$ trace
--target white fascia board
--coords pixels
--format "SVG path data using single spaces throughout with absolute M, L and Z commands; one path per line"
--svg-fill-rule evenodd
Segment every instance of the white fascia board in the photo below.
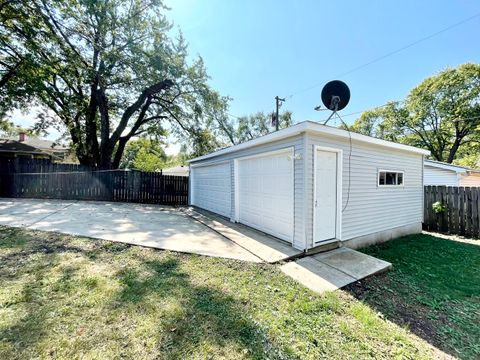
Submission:
M 308 130 L 317 133 L 334 136 L 348 139 L 351 135 L 352 140 L 395 149 L 404 151 L 411 152 L 423 155 L 430 155 L 430 151 L 423 149 L 418 148 L 411 146 L 388 141 L 364 135 L 353 132 L 349 132 L 346 130 L 341 129 L 320 124 L 312 121 L 308 121 Z
M 190 163 L 195 162 L 213 157 L 219 156 L 233 152 L 238 151 L 252 147 L 279 140 L 300 134 L 306 130 L 306 124 L 307 123 L 303 122 L 296 125 L 274 132 L 268 134 L 252 140 L 236 145 L 222 149 L 216 151 L 193 159 L 189 160 Z
M 403 151 L 416 153 L 422 155 L 430 155 L 430 151 L 406 145 L 375 138 L 341 129 L 324 125 L 311 121 L 305 121 L 284 129 L 283 129 L 243 143 L 216 151 L 190 160 L 189 162 L 191 163 L 219 156 L 233 152 L 238 151 L 256 146 L 294 136 L 306 132 L 314 134 L 322 134 L 347 139 L 351 137 L 352 140 Z

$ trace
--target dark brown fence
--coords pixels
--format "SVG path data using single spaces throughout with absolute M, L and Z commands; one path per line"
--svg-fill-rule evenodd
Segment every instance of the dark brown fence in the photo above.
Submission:
M 97 170 L 97 168 L 78 164 L 73 164 L 55 163 L 48 159 L 35 159 L 18 157 L 16 158 L 0 158 L 0 174 L 9 173 L 36 173 L 59 172 L 86 171 L 92 171 Z
M 188 177 L 164 175 L 160 172 L 143 172 L 132 170 L 86 170 L 81 165 L 55 164 L 42 163 L 33 160 L 29 168 L 25 163 L 15 168 L 15 172 L 0 166 L 0 177 L 0 196 L 4 197 L 25 198 L 41 198 L 75 200 L 89 200 L 131 202 L 172 205 L 188 205 Z M 44 171 L 53 169 L 56 171 Z
M 469 237 L 480 238 L 480 187 L 425 186 L 424 191 L 424 222 L 423 226 L 425 230 L 451 234 L 456 234 Z

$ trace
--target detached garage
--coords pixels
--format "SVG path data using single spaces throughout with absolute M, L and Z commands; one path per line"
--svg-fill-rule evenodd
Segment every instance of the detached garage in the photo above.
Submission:
M 355 248 L 410 233 L 420 232 L 423 213 L 423 156 L 430 154 L 425 150 L 386 141 L 307 121 L 253 140 L 190 160 L 190 204 L 223 216 L 269 234 L 289 243 L 296 248 L 306 250 L 334 241 L 341 241 L 347 246 Z

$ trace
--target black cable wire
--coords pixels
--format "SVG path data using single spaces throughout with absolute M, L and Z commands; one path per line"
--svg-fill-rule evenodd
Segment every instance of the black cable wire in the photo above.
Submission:
M 373 59 L 371 61 L 367 62 L 335 76 L 335 78 L 339 78 L 343 77 L 368 66 L 400 52 L 436 36 L 461 25 L 474 19 L 480 16 L 480 12 L 473 15 L 456 23 L 449 26 L 429 35 L 401 47 L 388 53 Z M 323 82 L 321 82 L 295 92 L 285 98 L 290 99 L 295 95 L 311 90 L 323 84 Z
M 347 196 L 347 200 L 342 210 L 342 214 L 345 211 L 349 204 L 351 185 L 351 161 L 353 146 L 352 141 L 351 132 L 348 125 L 344 122 L 342 118 L 338 113 L 339 112 L 335 112 L 335 115 L 339 118 L 341 122 L 345 127 L 349 135 L 349 146 L 348 167 L 348 179 Z

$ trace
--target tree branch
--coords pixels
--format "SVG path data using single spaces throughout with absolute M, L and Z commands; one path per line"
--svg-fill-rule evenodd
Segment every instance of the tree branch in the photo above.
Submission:
M 140 109 L 149 96 L 151 96 L 163 90 L 167 89 L 173 85 L 172 81 L 167 79 L 152 85 L 144 90 L 142 92 L 134 103 L 128 107 L 125 111 L 122 116 L 119 124 L 115 130 L 110 138 L 111 143 L 116 143 L 119 139 L 122 133 L 125 129 L 128 124 L 128 122 L 133 114 Z

